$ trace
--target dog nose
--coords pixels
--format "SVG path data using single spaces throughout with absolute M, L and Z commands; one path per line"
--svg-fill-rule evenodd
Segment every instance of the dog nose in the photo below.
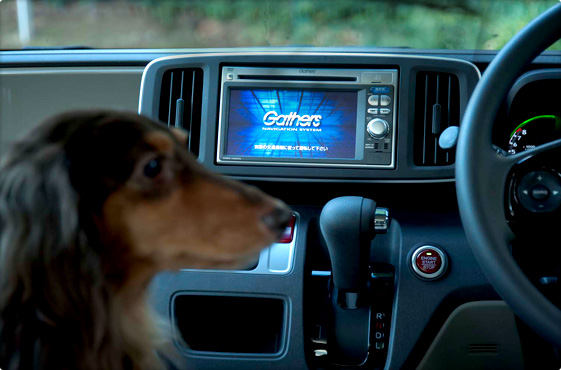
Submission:
M 271 231 L 280 235 L 285 229 L 288 226 L 292 216 L 291 210 L 287 207 L 283 205 L 284 206 L 276 206 L 271 212 L 267 214 L 262 217 L 263 222 L 268 226 Z

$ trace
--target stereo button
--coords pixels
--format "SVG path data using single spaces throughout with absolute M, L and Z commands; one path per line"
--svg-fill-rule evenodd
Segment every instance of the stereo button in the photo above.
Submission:
M 381 95 L 380 98 L 380 105 L 383 106 L 388 106 L 391 102 L 391 97 L 387 95 Z
M 391 84 L 393 80 L 393 75 L 392 73 L 384 72 L 364 72 L 366 73 L 362 73 L 361 79 L 362 83 L 366 84 L 375 83 Z
M 390 88 L 388 87 L 371 87 L 371 92 L 374 93 L 382 94 L 386 94 L 390 93 Z
M 533 187 L 531 191 L 532 196 L 535 200 L 542 201 L 549 197 L 549 190 L 547 187 L 540 185 L 536 185 L 538 186 Z
M 388 108 L 381 108 L 379 112 L 380 112 L 381 115 L 387 115 L 391 113 L 391 110 Z
M 375 106 L 379 105 L 379 95 L 371 95 L 368 99 L 368 103 L 373 106 Z
M 368 115 L 369 114 L 377 115 L 378 113 L 378 108 L 368 108 L 367 111 Z

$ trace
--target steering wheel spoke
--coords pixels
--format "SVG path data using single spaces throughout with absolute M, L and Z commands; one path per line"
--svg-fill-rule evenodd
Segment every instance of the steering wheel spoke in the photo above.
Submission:
M 506 162 L 512 167 L 509 173 L 507 185 L 507 215 L 510 221 L 528 224 L 534 224 L 533 228 L 538 228 L 547 231 L 551 223 L 561 219 L 561 160 L 561 139 L 531 150 L 507 157 Z

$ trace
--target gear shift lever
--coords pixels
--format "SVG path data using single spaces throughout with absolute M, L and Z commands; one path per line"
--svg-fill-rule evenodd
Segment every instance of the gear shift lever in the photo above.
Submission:
M 333 361 L 341 365 L 360 365 L 367 359 L 370 341 L 370 303 L 368 286 L 369 274 L 370 245 L 375 233 L 376 203 L 372 200 L 360 197 L 340 197 L 332 200 L 325 205 L 320 216 L 320 228 L 327 245 L 331 261 L 333 289 L 331 293 L 331 314 L 328 338 L 328 352 Z
M 359 296 L 367 290 L 369 260 L 370 252 L 370 243 L 374 236 L 374 218 L 377 204 L 372 200 L 360 197 L 340 197 L 332 200 L 325 205 L 320 216 L 320 227 L 328 248 L 331 261 L 333 283 L 339 294 L 339 304 L 342 308 L 355 309 L 361 305 Z

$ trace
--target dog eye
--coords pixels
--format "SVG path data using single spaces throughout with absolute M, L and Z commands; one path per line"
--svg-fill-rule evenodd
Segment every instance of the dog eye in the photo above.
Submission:
M 162 162 L 161 158 L 155 158 L 151 160 L 145 165 L 145 166 L 143 170 L 144 175 L 149 178 L 152 179 L 156 178 L 161 172 L 162 170 Z

